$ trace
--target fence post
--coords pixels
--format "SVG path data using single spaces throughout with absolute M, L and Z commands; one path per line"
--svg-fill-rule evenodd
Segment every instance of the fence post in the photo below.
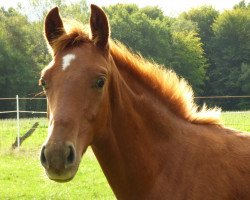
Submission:
M 19 98 L 17 94 L 16 97 L 16 104 L 17 118 L 17 145 L 19 151 L 20 145 L 20 130 L 19 115 Z

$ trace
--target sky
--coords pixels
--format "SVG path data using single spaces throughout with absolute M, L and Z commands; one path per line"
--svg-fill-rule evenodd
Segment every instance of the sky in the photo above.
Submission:
M 87 0 L 88 5 L 89 4 L 95 4 L 101 6 L 105 6 L 118 3 L 134 3 L 138 5 L 139 7 L 150 6 L 157 6 L 163 10 L 166 15 L 171 16 L 176 16 L 182 12 L 187 11 L 191 8 L 196 7 L 203 5 L 211 5 L 217 10 L 222 11 L 226 9 L 231 9 L 235 4 L 239 3 L 240 0 Z M 20 0 L 0 0 L 0 7 L 4 6 L 5 8 L 12 7 L 10 6 L 15 7 Z M 78 0 L 68 0 L 69 2 L 73 2 Z M 246 3 L 250 3 L 250 0 L 245 0 Z M 24 2 L 24 0 L 21 1 Z

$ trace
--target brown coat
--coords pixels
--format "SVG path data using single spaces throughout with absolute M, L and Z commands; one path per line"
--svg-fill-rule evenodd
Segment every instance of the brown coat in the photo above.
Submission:
M 52 50 L 53 62 L 42 71 L 40 82 L 43 86 L 47 96 L 50 125 L 48 138 L 41 151 L 41 162 L 45 169 L 48 177 L 56 181 L 62 182 L 71 180 L 77 171 L 81 158 L 87 147 L 91 146 L 113 191 L 118 199 L 138 200 L 147 199 L 192 200 L 209 199 L 214 200 L 221 199 L 250 199 L 250 135 L 226 128 L 220 122 L 217 109 L 209 110 L 205 108 L 198 112 L 196 106 L 193 102 L 193 93 L 191 87 L 170 70 L 163 70 L 160 66 L 151 63 L 126 49 L 122 44 L 109 41 L 109 27 L 106 15 L 99 7 L 92 5 L 91 9 L 90 26 L 91 30 L 90 35 L 78 27 L 66 30 L 60 17 L 57 8 L 52 9 L 45 19 L 45 33 L 48 44 Z M 72 56 L 72 60 L 68 61 L 68 69 L 61 69 L 68 54 Z

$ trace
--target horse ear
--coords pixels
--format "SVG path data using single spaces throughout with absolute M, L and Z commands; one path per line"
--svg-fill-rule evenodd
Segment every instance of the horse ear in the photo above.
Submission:
M 63 34 L 65 33 L 65 31 L 61 17 L 60 18 L 58 7 L 55 7 L 48 13 L 45 19 L 45 24 L 44 29 L 46 38 L 49 44 L 52 46 L 53 40 L 57 39 L 59 37 Z
M 106 15 L 102 9 L 97 6 L 93 4 L 91 4 L 91 8 L 90 25 L 92 35 L 92 39 L 97 46 L 104 49 L 108 49 L 108 43 L 109 35 L 110 33 L 108 20 Z

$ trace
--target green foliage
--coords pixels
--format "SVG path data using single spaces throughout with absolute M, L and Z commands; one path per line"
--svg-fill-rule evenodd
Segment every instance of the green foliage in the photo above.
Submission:
M 28 21 L 26 17 L 20 14 L 14 9 L 10 9 L 7 11 L 2 8 L 0 11 L 0 19 L 2 23 L 0 25 L 0 68 L 1 75 L 0 82 L 1 97 L 14 96 L 15 94 L 26 95 L 30 94 L 34 92 L 34 83 L 37 79 L 34 68 L 31 67 L 35 65 L 34 58 L 31 53 L 33 49 L 35 42 L 35 37 L 32 37 L 32 32 L 31 25 Z
M 181 76 L 187 79 L 194 89 L 196 95 L 249 95 L 250 89 L 249 85 L 250 79 L 249 75 L 250 57 L 250 3 L 247 4 L 244 0 L 236 4 L 233 9 L 220 13 L 210 6 L 202 6 L 183 13 L 176 18 L 172 18 L 165 16 L 162 10 L 157 7 L 150 7 L 140 8 L 134 4 L 120 4 L 109 6 L 104 8 L 109 18 L 111 27 L 111 35 L 113 39 L 119 40 L 135 51 L 137 51 L 145 57 L 158 63 L 171 68 Z M 28 3 L 20 3 L 17 9 L 12 8 L 8 10 L 0 8 L 0 97 L 14 97 L 15 93 L 21 96 L 27 96 L 41 91 L 37 86 L 37 82 L 41 69 L 49 62 L 51 58 L 47 50 L 46 44 L 43 37 L 43 23 L 45 14 L 53 7 L 57 5 L 60 9 L 61 15 L 65 18 L 74 19 L 86 23 L 88 23 L 89 9 L 85 0 L 78 0 L 70 3 L 66 0 L 29 0 Z M 11 107 L 14 108 L 14 104 L 7 102 L 0 102 L 0 110 L 5 110 Z M 237 105 L 241 108 L 247 108 L 245 101 Z
M 194 32 L 174 32 L 173 35 L 173 47 L 172 49 L 174 53 L 173 54 L 171 65 L 175 70 L 178 74 L 182 74 L 182 76 L 188 80 L 193 87 L 197 94 L 201 94 L 202 92 L 202 87 L 204 83 L 205 78 L 206 66 L 206 60 L 203 56 L 203 50 L 201 46 L 200 39 L 195 35 L 198 35 Z
M 70 19 L 72 19 L 80 21 L 82 23 L 87 23 L 89 14 L 89 9 L 87 4 L 85 0 L 78 0 L 78 2 L 77 3 L 65 4 L 67 3 L 62 4 L 59 8 L 61 13 L 62 13 L 63 17 Z
M 241 84 L 246 84 L 248 83 L 239 82 L 239 78 L 241 73 L 241 68 L 243 63 L 247 64 L 249 67 L 250 59 L 250 9 L 235 9 L 230 11 L 226 11 L 219 16 L 215 22 L 212 27 L 215 35 L 213 39 L 213 53 L 212 57 L 214 61 L 215 65 L 210 77 L 212 82 L 211 87 L 215 94 L 220 94 L 218 95 L 226 94 L 237 95 L 242 94 Z M 243 80 L 249 82 L 249 80 L 245 79 Z
M 110 23 L 112 28 L 112 37 L 117 40 L 121 41 L 134 50 L 138 51 L 144 56 L 157 62 L 173 69 L 181 76 L 187 79 L 195 89 L 196 93 L 201 94 L 205 78 L 206 66 L 206 60 L 203 53 L 201 42 L 194 31 L 198 28 L 190 21 L 182 19 L 183 20 L 173 20 L 163 15 L 162 11 L 157 8 L 150 8 L 148 7 L 140 9 L 135 5 L 127 5 L 117 4 L 119 5 L 110 6 L 104 10 L 109 14 Z M 182 29 L 180 28 L 185 24 L 186 28 Z
M 226 11 L 220 14 L 210 6 L 205 6 L 198 8 L 192 9 L 186 13 L 182 13 L 181 17 L 192 21 L 198 25 L 198 32 L 202 42 L 206 57 L 208 61 L 208 69 L 206 73 L 205 91 L 205 95 L 240 95 L 249 94 L 250 91 L 248 87 L 250 80 L 249 76 L 247 75 L 249 65 L 250 51 L 250 12 L 250 4 L 246 5 L 245 1 L 242 1 L 235 5 L 233 10 Z M 234 106 L 235 108 L 242 109 L 246 109 L 250 106 L 246 99 L 241 102 L 235 101 L 238 106 Z M 225 107 L 223 102 L 222 104 L 218 103 L 216 104 L 226 109 L 230 109 L 231 105 Z
M 174 19 L 171 25 L 171 31 L 174 32 L 194 32 L 198 33 L 199 29 L 197 25 L 194 21 L 186 19 L 182 17 L 181 17 Z
M 171 37 L 169 27 L 169 21 L 167 17 L 163 18 L 162 13 L 159 9 L 155 10 L 147 8 L 140 9 L 135 5 L 129 5 L 117 4 L 119 5 L 110 6 L 105 9 L 109 17 L 112 33 L 112 38 L 123 42 L 132 49 L 140 52 L 144 56 L 162 64 L 166 63 L 166 60 L 170 58 L 170 51 L 166 51 L 170 48 Z
M 245 0 L 242 0 L 232 8 L 237 9 L 244 9 L 248 8 L 249 10 L 250 6 L 250 3 L 246 4 Z
M 218 17 L 219 13 L 219 12 L 215 10 L 212 6 L 202 6 L 200 7 L 191 9 L 190 11 L 182 13 L 180 17 L 181 18 L 183 18 L 187 20 L 190 20 L 196 24 L 198 28 L 198 32 L 202 42 L 205 46 L 208 43 L 213 35 L 213 31 L 211 27 L 217 17 Z
M 32 97 L 41 90 L 38 85 L 39 72 L 42 66 L 41 62 L 45 63 L 46 53 L 45 43 L 41 43 L 40 37 L 42 37 L 42 32 L 36 32 L 39 30 L 34 29 L 35 25 L 29 22 L 27 17 L 21 14 L 17 11 L 11 8 L 8 10 L 4 10 L 3 7 L 0 11 L 0 19 L 2 23 L 0 25 L 0 92 L 1 90 L 0 97 L 13 97 L 17 94 L 22 97 Z M 11 110 L 15 109 L 15 102 L 7 101 L 0 101 L 0 110 Z M 26 111 L 26 106 L 25 102 L 21 102 L 22 109 Z M 8 117 L 9 115 L 4 116 Z
M 148 6 L 141 9 L 141 11 L 147 15 L 147 17 L 153 20 L 160 19 L 158 20 L 163 20 L 165 18 L 164 14 L 162 10 L 156 6 L 152 7 L 150 6 Z
M 213 95 L 213 94 L 208 87 L 208 85 L 210 82 L 210 75 L 213 71 L 214 62 L 213 61 L 211 57 L 213 52 L 211 39 L 213 38 L 214 34 L 213 30 L 212 29 L 212 25 L 219 14 L 219 12 L 215 10 L 212 6 L 202 6 L 200 7 L 191 9 L 190 11 L 182 13 L 179 18 L 180 19 L 185 19 L 192 22 L 196 25 L 198 35 L 201 39 L 202 44 L 203 44 L 202 48 L 204 49 L 205 56 L 207 60 L 207 68 L 205 78 L 205 87 L 203 95 L 207 96 L 209 95 Z
M 239 79 L 242 92 L 246 93 L 244 94 L 249 94 L 250 88 L 250 64 L 248 64 L 242 63 L 241 68 L 241 73 Z
M 43 22 L 44 18 L 50 9 L 56 6 L 59 7 L 60 11 L 62 12 L 64 17 L 76 19 L 82 21 L 82 20 L 86 20 L 88 15 L 88 7 L 86 1 L 87 0 L 75 0 L 74 3 L 69 3 L 69 1 L 65 0 L 42 0 L 44 1 L 38 0 L 29 0 L 25 2 L 27 3 L 20 3 L 18 7 L 18 11 L 21 13 L 25 12 L 24 13 L 29 16 L 32 21 L 36 21 Z
M 81 6 L 77 4 L 66 5 L 65 1 L 56 0 L 52 1 L 47 1 L 29 0 L 29 12 L 32 12 L 35 16 L 36 21 L 31 21 L 27 16 L 23 14 L 23 8 L 25 11 L 25 6 L 20 4 L 18 9 L 11 8 L 8 10 L 1 8 L 0 11 L 0 74 L 0 97 L 13 97 L 17 94 L 21 97 L 33 97 L 42 90 L 38 86 L 38 81 L 41 69 L 45 67 L 49 62 L 51 58 L 48 52 L 43 35 L 43 23 L 44 17 L 50 7 L 56 4 L 60 5 L 63 15 L 69 18 L 77 19 L 86 22 L 88 13 L 88 9 L 85 0 L 78 1 Z M 0 101 L 0 110 L 11 110 L 15 109 L 14 102 Z M 25 102 L 21 102 L 21 106 L 24 111 L 27 107 Z M 44 102 L 38 103 L 41 105 L 36 105 L 36 107 L 45 108 Z M 29 102 L 29 105 L 33 103 L 35 102 Z M 10 115 L 6 115 L 7 118 Z

